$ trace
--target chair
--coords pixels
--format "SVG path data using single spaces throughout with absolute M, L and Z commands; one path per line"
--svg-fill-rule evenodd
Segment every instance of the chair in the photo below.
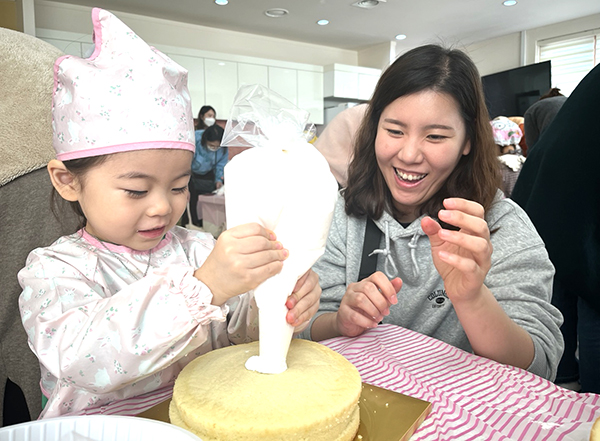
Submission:
M 55 155 L 52 148 L 51 103 L 53 83 L 53 65 L 56 58 L 63 54 L 57 49 L 35 37 L 0 27 L 0 175 L 0 417 L 3 426 L 36 419 L 41 411 L 40 370 L 38 360 L 28 346 L 26 334 L 21 322 L 18 301 L 21 290 L 16 273 L 24 266 L 27 255 L 34 248 L 48 245 L 62 235 L 73 232 L 75 228 L 75 217 L 63 226 L 53 217 L 50 207 L 51 184 L 45 166 Z

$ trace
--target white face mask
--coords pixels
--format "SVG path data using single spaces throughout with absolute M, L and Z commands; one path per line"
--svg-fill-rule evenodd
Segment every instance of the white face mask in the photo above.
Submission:
M 206 148 L 211 151 L 214 152 L 220 149 L 220 142 L 207 142 L 206 144 Z
M 208 117 L 204 119 L 204 123 L 209 127 L 215 124 L 215 118 L 212 118 Z

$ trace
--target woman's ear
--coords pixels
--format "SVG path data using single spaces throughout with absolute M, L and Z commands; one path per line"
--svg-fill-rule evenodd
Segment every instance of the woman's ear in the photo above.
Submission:
M 47 168 L 52 184 L 61 197 L 68 201 L 74 202 L 78 200 L 80 187 L 78 182 L 74 175 L 69 171 L 62 161 L 53 159 L 48 163 Z
M 467 155 L 470 153 L 471 149 L 471 143 L 468 139 L 463 149 L 462 155 L 466 156 Z

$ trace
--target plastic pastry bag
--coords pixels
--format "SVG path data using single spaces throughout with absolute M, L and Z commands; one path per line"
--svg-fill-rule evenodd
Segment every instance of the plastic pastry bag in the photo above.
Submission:
M 281 373 L 287 369 L 286 358 L 294 328 L 286 322 L 287 308 L 285 304 L 297 281 L 316 261 L 323 253 L 333 214 L 338 187 L 326 160 L 307 140 L 314 136 L 314 125 L 306 130 L 309 113 L 300 109 L 263 85 L 241 86 L 235 98 L 230 118 L 226 124 L 222 145 L 253 147 L 238 154 L 225 166 L 225 203 L 228 228 L 247 223 L 256 222 L 275 232 L 277 238 L 290 253 L 284 262 L 282 271 L 257 287 L 254 292 L 259 311 L 259 355 L 248 360 L 245 367 L 263 373 Z

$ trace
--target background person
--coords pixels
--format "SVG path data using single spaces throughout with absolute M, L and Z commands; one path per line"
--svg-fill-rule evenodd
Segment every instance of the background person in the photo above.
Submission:
M 198 195 L 208 194 L 222 187 L 224 183 L 224 168 L 228 161 L 229 153 L 227 147 L 221 147 L 221 143 L 224 133 L 224 129 L 218 125 L 213 125 L 203 131 L 200 138 L 196 137 L 196 147 L 194 157 L 192 163 L 192 176 L 190 182 L 190 209 L 193 225 L 202 226 L 202 220 L 198 219 L 197 208 Z
M 521 130 L 517 124 L 511 120 L 502 116 L 492 119 L 491 124 L 495 143 L 497 147 L 498 159 L 501 165 L 502 183 L 502 189 L 505 195 L 510 198 L 523 163 L 525 162 L 525 158 L 521 153 L 520 143 L 522 136 Z
M 529 149 L 533 148 L 541 135 L 554 118 L 562 106 L 568 98 L 561 94 L 559 88 L 551 88 L 547 93 L 541 96 L 539 100 L 528 108 L 524 115 L 524 127 L 526 143 Z
M 596 66 L 579 84 L 561 108 L 528 156 L 513 191 L 513 198 L 528 214 L 545 243 L 551 260 L 556 268 L 552 302 L 563 314 L 564 322 L 560 329 L 565 339 L 565 351 L 559 365 L 556 382 L 582 392 L 600 393 L 600 378 L 596 372 L 600 363 L 600 199 L 600 175 L 596 169 L 600 159 L 597 129 L 600 125 L 600 66 Z
M 369 104 L 361 104 L 344 110 L 335 116 L 327 125 L 321 134 L 314 143 L 315 147 L 320 151 L 328 162 L 332 173 L 342 188 L 347 185 L 348 166 L 352 158 L 353 145 L 355 137 Z
M 216 111 L 213 107 L 208 105 L 203 105 L 199 111 L 195 126 L 195 131 L 201 131 L 215 124 L 216 120 Z M 197 138 L 202 135 L 200 134 L 196 134 Z

